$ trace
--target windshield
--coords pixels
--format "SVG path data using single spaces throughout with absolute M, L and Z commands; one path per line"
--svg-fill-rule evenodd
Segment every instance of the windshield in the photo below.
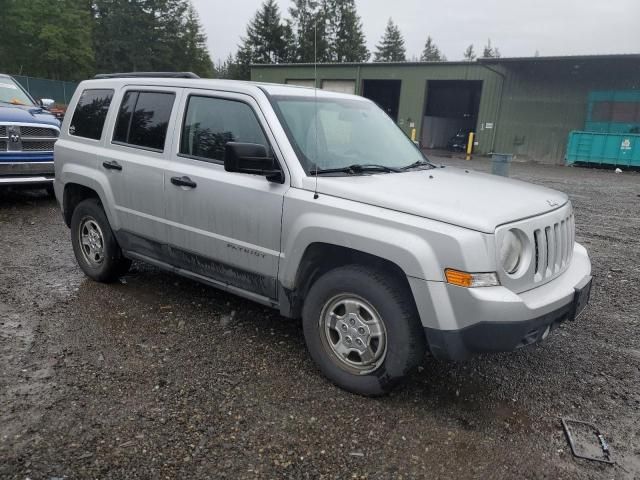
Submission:
M 390 117 L 374 104 L 366 101 L 335 98 L 320 98 L 316 99 L 287 96 L 274 96 L 273 100 L 278 114 L 307 174 L 311 175 L 313 171 L 345 168 L 356 165 L 375 165 L 398 170 L 427 160 L 413 143 L 397 126 Z
M 0 77 L 0 103 L 8 103 L 16 105 L 34 106 L 33 102 L 30 98 L 12 78 L 6 77 Z

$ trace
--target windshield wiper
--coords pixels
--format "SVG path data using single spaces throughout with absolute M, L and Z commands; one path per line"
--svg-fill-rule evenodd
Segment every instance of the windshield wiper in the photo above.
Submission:
M 420 160 L 416 162 L 400 169 L 403 171 L 405 171 L 420 167 L 427 166 L 432 167 L 430 168 L 435 168 L 435 165 L 426 160 Z
M 356 164 L 339 168 L 325 169 L 317 169 L 310 172 L 311 176 L 316 175 L 336 173 L 358 174 L 368 172 L 373 172 L 396 173 L 400 172 L 401 170 L 383 165 L 373 164 Z

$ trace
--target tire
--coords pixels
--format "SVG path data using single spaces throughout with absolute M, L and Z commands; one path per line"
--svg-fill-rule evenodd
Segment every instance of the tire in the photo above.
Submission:
M 325 376 L 338 386 L 348 391 L 367 396 L 380 396 L 388 393 L 422 362 L 426 351 L 425 337 L 413 299 L 406 285 L 395 278 L 380 271 L 357 265 L 350 265 L 329 271 L 317 280 L 311 287 L 305 299 L 303 310 L 303 327 L 306 344 L 311 356 Z M 349 354 L 345 359 L 345 352 L 350 350 Z
M 74 254 L 79 265 L 86 275 L 96 281 L 106 283 L 114 282 L 128 271 L 132 261 L 124 257 L 111 228 L 99 200 L 91 198 L 79 203 L 73 212 L 71 222 L 71 237 Z

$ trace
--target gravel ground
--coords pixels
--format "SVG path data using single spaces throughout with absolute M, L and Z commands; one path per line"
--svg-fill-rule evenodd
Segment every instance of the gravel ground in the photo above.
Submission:
M 596 279 L 590 307 L 578 321 L 563 325 L 545 343 L 514 353 L 479 357 L 460 365 L 427 358 L 405 387 L 382 399 L 366 399 L 338 390 L 320 375 L 307 355 L 300 325 L 258 305 L 138 263 L 119 285 L 100 285 L 85 278 L 75 263 L 66 226 L 54 201 L 36 191 L 0 191 L 0 478 L 371 478 L 640 478 L 640 174 L 522 164 L 512 165 L 513 176 L 569 192 L 576 210 L 577 238 L 590 250 Z M 615 466 L 573 459 L 561 429 L 559 415 L 596 422 L 611 443 Z M 446 163 L 487 170 L 489 162 L 442 159 Z

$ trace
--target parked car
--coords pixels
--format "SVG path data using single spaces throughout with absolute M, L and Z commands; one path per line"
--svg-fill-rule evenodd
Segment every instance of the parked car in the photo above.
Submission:
M 53 105 L 53 100 L 44 99 L 37 103 L 25 89 L 10 76 L 0 74 L 0 185 L 40 185 L 52 190 L 54 172 L 53 157 L 53 146 L 59 135 L 60 122 L 46 109 Z
M 461 129 L 452 137 L 451 137 L 447 144 L 447 148 L 449 151 L 460 152 L 466 152 L 468 146 L 469 138 L 470 131 L 465 129 Z
M 384 395 L 421 362 L 427 349 L 437 358 L 460 360 L 481 352 L 510 351 L 541 341 L 562 321 L 577 318 L 589 300 L 591 263 L 585 248 L 575 242 L 573 207 L 565 194 L 521 181 L 431 164 L 385 113 L 366 98 L 290 86 L 188 78 L 140 78 L 114 76 L 82 82 L 73 97 L 55 149 L 56 167 L 55 191 L 70 232 L 76 258 L 83 271 L 95 281 L 111 282 L 127 272 L 132 260 L 140 260 L 278 309 L 284 317 L 302 318 L 307 349 L 323 373 L 342 388 L 364 395 Z

